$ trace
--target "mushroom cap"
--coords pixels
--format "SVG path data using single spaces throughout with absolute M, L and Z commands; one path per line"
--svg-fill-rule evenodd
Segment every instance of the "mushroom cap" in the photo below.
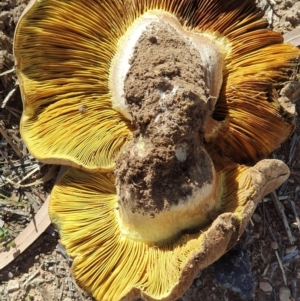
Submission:
M 192 232 L 182 230 L 182 235 L 177 239 L 172 239 L 162 245 L 137 240 L 122 232 L 122 226 L 119 221 L 119 208 L 113 174 L 109 173 L 90 173 L 71 168 L 58 180 L 52 192 L 49 211 L 51 219 L 58 227 L 61 237 L 61 241 L 70 256 L 74 258 L 72 269 L 74 277 L 80 286 L 100 301 L 125 300 L 134 300 L 138 298 L 145 300 L 176 300 L 186 291 L 199 271 L 215 261 L 235 244 L 253 213 L 259 200 L 266 194 L 270 192 L 288 178 L 290 169 L 280 160 L 262 160 L 253 167 L 240 166 L 223 158 L 219 158 L 219 162 L 215 161 L 216 171 L 222 180 L 222 193 L 219 199 L 220 204 L 218 210 L 212 210 L 207 216 L 207 225 Z M 151 223 L 155 226 L 159 219 L 153 218 Z M 160 220 L 160 226 L 163 232 L 165 224 Z M 178 218 L 174 217 L 173 224 L 177 224 Z M 147 231 L 152 232 L 151 224 Z
M 133 128 L 127 113 L 114 106 L 113 100 L 117 87 L 110 85 L 110 78 L 116 61 L 125 46 L 122 39 L 133 23 L 148 12 L 154 11 L 165 12 L 173 16 L 185 31 L 207 38 L 216 45 L 223 57 L 224 65 L 219 67 L 223 74 L 223 83 L 211 117 L 207 122 L 206 140 L 235 161 L 239 163 L 251 163 L 265 157 L 287 138 L 294 128 L 292 115 L 284 112 L 274 89 L 279 89 L 289 78 L 288 71 L 294 67 L 294 61 L 299 55 L 299 49 L 284 43 L 281 36 L 267 28 L 267 21 L 260 18 L 262 14 L 257 10 L 254 0 L 239 1 L 181 0 L 109 1 L 80 0 L 60 1 L 56 0 L 38 1 L 32 0 L 20 19 L 16 29 L 14 44 L 14 53 L 16 60 L 16 66 L 24 107 L 21 123 L 22 136 L 30 151 L 35 157 L 44 162 L 72 166 L 89 170 L 109 171 L 114 168 L 116 159 L 126 143 L 132 139 Z

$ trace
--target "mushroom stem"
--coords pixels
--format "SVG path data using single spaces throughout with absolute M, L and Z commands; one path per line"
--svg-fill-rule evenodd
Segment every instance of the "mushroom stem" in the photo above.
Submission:
M 157 199 L 150 199 L 148 203 L 139 203 L 140 209 L 134 209 L 135 202 L 139 202 L 132 194 L 131 191 L 121 191 L 128 195 L 128 200 L 132 197 L 131 202 L 127 203 L 119 201 L 118 206 L 117 217 L 122 236 L 135 240 L 146 242 L 155 245 L 163 245 L 174 241 L 184 234 L 190 234 L 198 232 L 210 223 L 212 214 L 220 209 L 221 203 L 220 198 L 222 188 L 219 177 L 214 171 L 212 182 L 206 183 L 201 187 L 197 187 L 197 183 L 188 187 L 192 190 L 190 194 L 184 197 L 178 198 L 177 204 L 169 204 L 167 199 L 164 199 L 165 203 L 165 207 L 160 210 L 156 209 L 152 210 L 151 207 Z M 120 201 L 120 191 L 117 191 L 118 198 Z
M 222 80 L 222 55 L 209 39 L 196 34 L 185 33 L 182 28 L 178 29 L 180 24 L 167 14 L 158 13 L 141 17 L 146 24 L 138 25 L 139 39 L 132 33 L 135 43 L 126 66 L 123 60 L 123 73 L 118 78 L 122 88 L 122 99 L 134 127 L 133 140 L 126 145 L 117 159 L 115 173 L 119 207 L 118 216 L 123 235 L 130 238 L 157 244 L 172 240 L 184 232 L 197 230 L 208 222 L 208 213 L 215 209 L 219 201 L 219 180 L 211 160 L 203 145 L 206 119 L 212 113 Z M 134 44 L 131 40 L 127 44 Z M 126 53 L 131 53 L 127 48 Z

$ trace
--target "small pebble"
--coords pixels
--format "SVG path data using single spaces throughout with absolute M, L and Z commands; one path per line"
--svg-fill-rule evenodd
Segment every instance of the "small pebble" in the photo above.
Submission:
M 13 273 L 12 272 L 8 272 L 8 276 L 11 280 L 13 277 Z
M 52 266 L 51 265 L 48 269 L 48 271 L 53 272 L 54 271 L 54 267 Z
M 254 213 L 252 217 L 253 219 L 256 223 L 260 223 L 262 221 L 262 217 L 257 213 Z
M 272 241 L 270 245 L 271 245 L 271 247 L 273 250 L 277 250 L 278 248 L 278 243 L 274 241 Z
M 290 296 L 291 298 L 291 292 L 289 288 L 285 286 L 283 288 L 282 286 L 279 290 L 279 300 L 282 301 L 291 301 Z
M 68 297 L 63 300 L 64 301 L 73 301 Z
M 199 287 L 202 283 L 203 282 L 199 279 L 197 279 L 196 282 L 196 286 Z
M 19 287 L 19 282 L 16 280 L 9 280 L 7 286 L 7 292 L 10 293 L 14 292 L 19 290 L 20 286 Z
M 259 285 L 260 289 L 264 292 L 271 292 L 272 290 L 272 286 L 267 282 L 260 282 Z

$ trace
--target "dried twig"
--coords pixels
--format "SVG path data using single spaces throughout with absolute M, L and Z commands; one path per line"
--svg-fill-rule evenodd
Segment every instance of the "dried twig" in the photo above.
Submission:
M 14 66 L 13 68 L 5 71 L 1 73 L 0 72 L 0 77 L 6 75 L 10 73 L 13 73 L 15 70 Z
M 69 291 L 71 295 L 71 297 L 73 297 L 74 291 L 72 278 L 69 276 L 68 275 L 67 280 Z
M 39 276 L 40 270 L 40 268 L 42 265 L 35 271 L 35 273 L 30 276 L 23 284 L 23 286 L 26 290 L 26 288 L 30 281 L 34 279 L 38 274 Z
M 7 105 L 6 108 L 8 110 L 11 112 L 14 112 L 18 114 L 19 115 L 16 115 L 20 117 L 22 113 L 22 111 L 18 109 Z
M 43 203 L 46 202 L 46 197 L 39 192 L 38 190 L 34 189 L 32 191 Z
M 23 212 L 23 211 L 15 209 L 12 209 L 7 207 L 4 209 L 2 210 L 8 213 L 14 214 L 25 217 L 26 218 L 30 218 L 30 215 Z
M 61 301 L 63 295 L 64 285 L 63 283 L 62 283 L 59 295 L 58 300 L 59 301 Z
M 276 238 L 270 225 L 268 225 L 268 230 L 271 237 L 274 242 L 278 243 L 277 239 Z
M 4 108 L 5 107 L 7 103 L 13 95 L 15 93 L 16 89 L 17 88 L 13 88 L 6 96 L 2 103 L 1 108 Z
M 287 218 L 285 214 L 284 207 L 280 201 L 279 201 L 277 196 L 275 192 L 274 191 L 270 193 L 270 195 L 274 203 L 276 208 L 277 208 L 279 214 L 283 221 L 285 228 L 287 232 L 287 234 L 291 244 L 294 244 L 295 240 L 294 236 L 292 234 Z
M 296 279 L 293 278 L 291 281 L 291 294 L 294 299 L 295 301 L 298 295 L 299 297 L 297 290 L 297 283 Z
M 5 289 L 6 300 L 9 301 L 10 301 L 9 295 L 7 289 Z
M 297 147 L 300 141 L 300 136 L 299 136 L 295 133 L 293 136 L 290 147 L 290 151 L 288 164 L 290 165 L 293 161 Z
M 5 176 L 0 175 L 0 179 L 2 182 L 2 184 L 0 184 L 0 187 L 2 187 L 6 185 L 8 184 L 6 183 L 8 183 L 14 186 L 15 184 L 16 183 L 12 181 L 18 178 L 17 177 L 16 175 L 14 178 L 10 179 L 7 177 L 3 177 Z
M 64 248 L 61 244 L 57 244 L 56 248 L 64 258 L 70 262 L 72 262 L 72 260 L 67 254 Z
M 40 171 L 41 166 L 39 164 L 35 164 L 35 167 L 20 180 L 19 180 L 17 184 L 16 182 L 16 186 L 19 186 L 20 183 L 27 179 L 33 174 L 38 171 Z
M 262 275 L 262 277 L 265 277 L 266 276 L 268 271 L 270 267 L 270 263 L 269 265 L 268 263 Z
M 84 301 L 83 294 L 82 296 L 81 290 L 78 286 L 76 282 L 74 280 L 72 276 L 71 278 L 73 285 L 75 288 L 81 300 Z
M 27 167 L 25 167 L 25 171 L 28 173 L 21 179 L 17 179 L 19 180 L 17 182 L 13 181 L 15 179 L 11 179 L 7 177 L 0 176 L 0 177 L 4 178 L 5 181 L 9 183 L 15 187 L 29 187 L 41 184 L 46 182 L 50 180 L 56 176 L 57 172 L 58 166 L 53 165 L 45 175 L 41 178 L 31 183 L 25 184 L 21 184 L 24 180 L 28 179 L 31 175 L 40 170 L 44 165 L 45 164 L 41 164 L 35 163 L 37 164 L 30 165 Z M 45 202 L 45 198 L 43 198 L 39 195 L 37 196 L 41 197 L 44 202 Z M 19 164 L 17 164 L 13 167 L 18 167 Z
M 275 253 L 280 267 L 282 274 L 285 286 L 286 284 L 287 286 L 287 280 L 284 268 L 281 260 L 279 255 L 277 251 L 275 249 Z
M 41 184 L 43 183 L 43 180 L 41 179 L 39 179 L 31 183 L 27 184 L 19 184 L 26 179 L 34 173 L 40 170 L 40 166 L 37 164 L 34 165 L 34 170 L 33 170 L 30 172 L 20 180 L 17 182 L 12 181 L 15 179 L 11 179 L 7 177 L 0 176 L 0 178 L 4 179 L 5 181 L 9 183 L 15 187 L 19 188 L 20 187 L 29 187 Z M 6 184 L 4 183 L 2 186 L 3 186 Z

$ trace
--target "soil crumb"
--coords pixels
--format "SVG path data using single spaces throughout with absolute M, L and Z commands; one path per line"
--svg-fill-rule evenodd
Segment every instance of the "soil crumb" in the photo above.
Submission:
M 212 106 L 208 89 L 204 81 L 204 71 L 201 65 L 201 58 L 194 46 L 169 25 L 153 22 L 142 34 L 136 46 L 130 62 L 130 68 L 127 74 L 124 86 L 125 96 L 134 129 L 134 139 L 125 148 L 117 160 L 116 171 L 116 182 L 120 203 L 127 206 L 134 212 L 154 214 L 186 200 L 192 194 L 194 189 L 198 189 L 206 183 L 210 183 L 213 179 L 211 160 L 203 147 L 203 133 L 206 116 Z

